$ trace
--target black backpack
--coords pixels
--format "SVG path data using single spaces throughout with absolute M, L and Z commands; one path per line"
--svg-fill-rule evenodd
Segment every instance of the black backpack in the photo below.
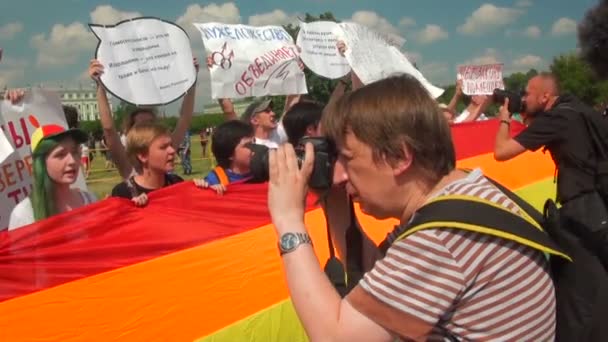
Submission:
M 483 201 L 466 199 L 466 196 L 446 196 L 444 200 L 432 202 L 419 209 L 414 219 L 401 232 L 400 239 L 422 229 L 443 228 L 455 228 L 466 229 L 501 237 L 524 244 L 550 255 L 550 263 L 551 275 L 554 282 L 556 298 L 556 341 L 599 341 L 608 340 L 608 325 L 604 321 L 608 316 L 608 275 L 598 257 L 579 238 L 564 227 L 555 203 L 551 200 L 547 200 L 542 214 L 524 200 L 497 182 L 488 178 L 490 182 L 517 204 L 527 217 L 523 218 L 509 211 Z M 385 252 L 390 243 L 386 241 L 379 247 Z M 454 227 L 446 227 L 445 222 L 455 222 Z M 451 340 L 458 341 L 457 336 L 451 336 Z
M 555 108 L 563 109 L 567 109 L 579 114 L 584 124 L 592 145 L 595 160 L 579 160 L 579 162 L 588 165 L 594 172 L 594 177 L 596 190 L 602 198 L 606 207 L 608 208 L 608 117 L 606 112 L 600 113 L 588 107 L 581 105 L 571 106 L 567 104 L 560 104 Z

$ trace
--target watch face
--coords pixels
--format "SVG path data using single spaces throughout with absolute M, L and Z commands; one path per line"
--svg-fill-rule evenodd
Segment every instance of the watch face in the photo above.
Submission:
M 286 233 L 281 237 L 280 246 L 282 250 L 287 251 L 291 250 L 291 249 L 295 248 L 298 242 L 298 239 L 296 235 L 292 233 Z

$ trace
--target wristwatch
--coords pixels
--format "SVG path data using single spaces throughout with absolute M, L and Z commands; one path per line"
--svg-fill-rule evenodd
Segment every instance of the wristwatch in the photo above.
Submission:
M 280 238 L 278 243 L 278 247 L 281 255 L 294 251 L 296 248 L 302 244 L 308 243 L 312 245 L 312 241 L 308 233 L 294 233 L 288 232 L 290 233 L 284 233 Z

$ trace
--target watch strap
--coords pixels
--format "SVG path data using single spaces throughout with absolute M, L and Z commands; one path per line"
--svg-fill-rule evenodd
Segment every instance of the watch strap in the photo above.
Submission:
M 283 250 L 283 247 L 282 249 L 279 241 L 279 248 L 280 254 L 281 256 L 288 253 L 295 251 L 300 245 L 305 244 L 307 243 L 312 245 L 312 240 L 309 234 L 307 233 L 290 233 L 293 234 L 297 237 L 297 241 L 293 248 L 289 250 Z M 281 236 L 281 237 L 286 234 L 290 234 L 286 233 Z

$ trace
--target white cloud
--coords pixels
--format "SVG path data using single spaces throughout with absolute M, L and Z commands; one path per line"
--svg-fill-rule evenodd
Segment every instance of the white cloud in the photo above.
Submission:
M 529 38 L 531 38 L 535 39 L 540 37 L 541 35 L 541 29 L 537 26 L 529 26 L 523 31 L 523 35 Z
M 400 31 L 392 24 L 385 18 L 372 11 L 356 11 L 352 16 L 351 21 L 365 26 L 375 31 L 384 35 L 392 42 L 397 46 L 401 46 L 406 40 L 400 35 Z
M 24 27 L 22 23 L 20 22 L 13 22 L 0 26 L 0 40 L 9 40 L 22 31 Z
M 544 65 L 544 61 L 541 57 L 534 55 L 526 55 L 521 57 L 514 60 L 513 61 L 513 67 L 517 69 L 522 69 L 527 70 L 531 68 L 538 68 Z
M 48 36 L 45 34 L 38 34 L 32 37 L 30 43 L 38 52 L 36 65 L 40 67 L 53 67 L 77 63 L 81 54 L 86 51 L 90 52 L 91 54 L 97 42 L 92 33 L 81 22 L 75 22 L 69 25 L 55 24 L 52 28 Z
M 412 18 L 408 17 L 404 17 L 400 19 L 399 24 L 400 27 L 404 27 L 404 28 L 416 26 L 416 21 Z
M 138 12 L 124 12 L 116 9 L 109 5 L 99 5 L 90 13 L 91 23 L 103 25 L 114 25 L 119 22 L 125 20 L 133 18 L 143 16 Z
M 576 32 L 577 28 L 577 23 L 573 20 L 569 18 L 562 17 L 555 22 L 552 27 L 552 31 L 551 31 L 554 36 L 562 36 L 571 34 Z
M 428 25 L 423 29 L 416 33 L 416 37 L 419 42 L 424 44 L 428 44 L 432 43 L 436 41 L 443 40 L 448 38 L 449 34 L 438 25 Z
M 15 59 L 8 57 L 3 59 L 0 65 L 0 90 L 6 87 L 11 88 L 15 88 L 24 86 L 23 82 L 27 61 Z
M 481 56 L 475 57 L 466 61 L 465 64 L 468 65 L 478 65 L 493 64 L 500 63 L 501 58 L 497 50 L 493 48 L 487 48 Z
M 486 3 L 473 12 L 466 20 L 464 24 L 458 27 L 458 31 L 463 34 L 470 35 L 479 35 L 507 25 L 515 21 L 523 12 L 522 10 L 518 9 L 502 7 L 497 7 L 491 4 Z
M 517 7 L 524 8 L 531 7 L 533 4 L 531 0 L 520 0 L 516 2 L 515 6 Z
M 256 26 L 275 25 L 298 24 L 298 14 L 289 15 L 283 11 L 278 9 L 276 9 L 271 12 L 253 15 L 249 17 L 249 25 Z
M 176 23 L 182 27 L 189 35 L 191 39 L 197 42 L 201 40 L 200 35 L 192 23 L 218 22 L 228 24 L 237 24 L 241 22 L 240 12 L 237 6 L 233 2 L 229 2 L 220 5 L 213 3 L 206 6 L 202 6 L 198 4 L 193 4 L 188 6 L 184 14 L 177 18 Z

